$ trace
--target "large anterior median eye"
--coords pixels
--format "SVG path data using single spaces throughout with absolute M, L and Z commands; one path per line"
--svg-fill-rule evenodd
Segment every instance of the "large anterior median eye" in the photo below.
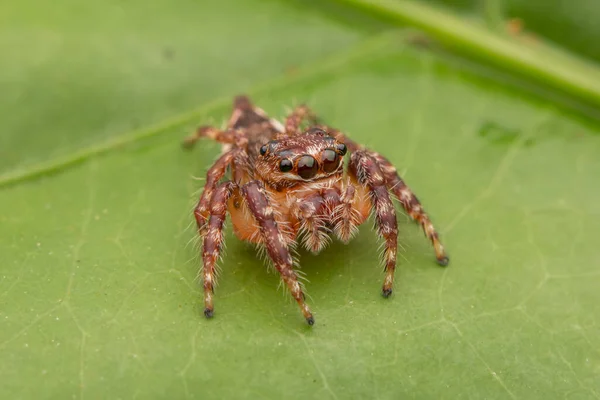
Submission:
M 318 164 L 313 157 L 308 155 L 303 155 L 299 160 L 297 166 L 297 171 L 298 175 L 304 179 L 309 179 L 313 177 L 317 174 L 318 170 Z
M 338 157 L 338 153 L 331 149 L 325 149 L 321 154 L 321 160 L 323 167 L 324 172 L 329 173 L 333 172 L 338 168 L 339 162 Z

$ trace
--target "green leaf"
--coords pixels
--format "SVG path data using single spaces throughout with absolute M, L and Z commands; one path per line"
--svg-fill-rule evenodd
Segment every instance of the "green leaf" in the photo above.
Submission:
M 4 2 L 0 7 L 0 79 L 2 83 L 0 136 L 0 173 L 19 167 L 24 169 L 42 160 L 52 159 L 117 136 L 124 132 L 153 124 L 220 96 L 230 96 L 255 86 L 257 82 L 287 73 L 291 75 L 300 64 L 316 63 L 333 51 L 348 47 L 366 34 L 367 28 L 351 29 L 343 25 L 329 23 L 326 16 L 307 9 L 296 9 L 276 1 L 236 1 L 200 2 L 189 0 L 179 1 L 175 8 L 171 1 L 157 0 L 148 5 L 146 1 L 136 0 L 126 2 L 115 0 L 81 6 L 77 0 L 61 0 L 60 5 L 27 0 L 22 2 Z
M 115 3 L 81 11 L 77 2 L 45 10 L 14 4 L 3 15 L 13 36 L 6 46 L 15 58 L 2 58 L 2 82 L 9 82 L 11 96 L 1 97 L 3 174 L 0 183 L 0 398 L 443 398 L 597 398 L 600 394 L 599 261 L 594 241 L 600 234 L 600 212 L 597 179 L 600 174 L 600 124 L 594 122 L 445 54 L 412 47 L 413 33 L 371 33 L 381 28 L 371 20 L 355 27 L 313 9 L 274 1 L 197 3 Z M 382 278 L 377 236 L 366 223 L 349 247 L 335 242 L 319 255 L 299 254 L 316 326 L 307 327 L 294 303 L 277 288 L 280 280 L 257 259 L 254 248 L 237 240 L 227 229 L 227 248 L 215 297 L 216 317 L 208 322 L 202 315 L 201 289 L 196 278 L 200 266 L 191 211 L 204 181 L 199 180 L 220 150 L 216 144 L 202 141 L 192 153 L 180 150 L 181 138 L 203 122 L 220 123 L 230 113 L 230 95 L 245 90 L 273 116 L 282 117 L 286 107 L 306 100 L 327 122 L 388 157 L 420 198 L 440 231 L 452 261 L 446 269 L 435 264 L 432 250 L 417 226 L 400 216 L 400 253 L 394 297 L 386 300 L 379 295 Z M 125 44 L 133 37 L 155 50 L 168 41 L 184 59 L 155 71 L 148 47 Z M 38 48 L 22 54 L 20 44 L 47 28 L 45 37 L 66 46 L 52 57 Z M 206 60 L 228 61 L 232 64 L 205 72 Z M 59 30 L 62 40 L 47 35 Z

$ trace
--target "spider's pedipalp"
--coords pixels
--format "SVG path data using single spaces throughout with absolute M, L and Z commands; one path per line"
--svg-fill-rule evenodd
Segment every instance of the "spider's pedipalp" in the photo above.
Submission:
M 341 195 L 337 190 L 332 188 L 325 191 L 324 196 L 327 207 L 328 213 L 331 217 L 331 224 L 333 227 L 333 231 L 342 242 L 348 243 L 357 232 L 361 221 L 360 212 L 354 207 L 355 187 L 348 183 L 342 190 Z
M 374 211 L 377 229 L 380 235 L 384 238 L 385 242 L 384 259 L 386 275 L 382 290 L 384 297 L 389 297 L 393 289 L 393 283 L 397 254 L 397 242 L 398 232 L 395 208 L 385 183 L 384 177 L 382 172 L 377 164 L 376 160 L 365 151 L 359 151 L 352 154 L 350 164 L 350 169 L 351 173 L 355 173 L 360 183 L 368 187 Z
M 291 211 L 300 222 L 299 232 L 303 235 L 303 244 L 309 250 L 314 253 L 318 253 L 328 244 L 330 240 L 323 215 L 323 209 L 325 205 L 323 197 L 319 193 L 295 200 L 297 201 L 293 204 Z
M 293 261 L 283 234 L 279 229 L 270 205 L 261 183 L 257 181 L 252 181 L 243 186 L 241 190 L 249 209 L 259 226 L 263 241 L 270 258 L 296 301 L 300 307 L 307 322 L 310 326 L 314 324 L 314 319 L 311 312 L 304 299 L 304 295 L 296 274 L 293 268 Z

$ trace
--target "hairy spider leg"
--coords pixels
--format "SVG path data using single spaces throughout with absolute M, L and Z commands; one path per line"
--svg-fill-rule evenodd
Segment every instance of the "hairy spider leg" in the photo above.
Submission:
M 314 318 L 308 306 L 305 302 L 305 298 L 298 280 L 297 275 L 293 269 L 293 261 L 284 237 L 279 228 L 275 219 L 273 207 L 269 203 L 262 184 L 258 181 L 253 181 L 242 186 L 241 191 L 247 205 L 256 222 L 258 223 L 263 243 L 271 260 L 280 274 L 282 279 L 298 304 L 308 324 L 313 326 L 314 322 Z
M 297 199 L 291 208 L 291 213 L 300 223 L 300 230 L 304 235 L 304 243 L 305 247 L 314 253 L 317 253 L 323 249 L 329 240 L 328 232 L 326 228 L 322 210 L 325 206 L 324 198 L 318 193 Z
M 202 251 L 203 269 L 204 309 L 204 315 L 208 318 L 212 317 L 214 312 L 213 297 L 214 293 L 215 271 L 215 265 L 219 258 L 223 242 L 223 229 L 227 211 L 227 202 L 237 184 L 231 181 L 227 181 L 218 185 L 210 201 L 208 220 L 204 237 Z
M 437 232 L 432 223 L 415 194 L 410 189 L 399 176 L 396 169 L 386 158 L 375 152 L 370 152 L 371 156 L 375 159 L 384 175 L 387 187 L 393 193 L 410 217 L 421 225 L 422 229 L 433 245 L 438 265 L 447 266 L 449 262 L 449 258 L 446 254 Z
M 333 227 L 333 231 L 341 242 L 348 243 L 357 232 L 359 226 L 363 221 L 360 214 L 360 211 L 354 208 L 355 187 L 348 181 L 345 187 L 337 190 L 334 188 L 327 189 L 324 194 L 324 198 L 328 208 L 328 214 L 332 216 Z
M 283 128 L 279 122 L 269 118 L 263 110 L 253 105 L 247 96 L 241 95 L 235 98 L 233 102 L 233 112 L 227 124 L 227 129 L 223 130 L 215 127 L 206 125 L 198 128 L 195 133 L 185 138 L 182 144 L 185 148 L 192 148 L 199 139 L 206 137 L 224 144 L 236 144 L 242 147 L 247 141 L 243 130 L 253 124 L 268 123 L 282 132 Z
M 301 133 L 300 127 L 302 123 L 306 120 L 313 125 L 318 123 L 318 118 L 307 105 L 302 104 L 294 108 L 291 113 L 287 117 L 285 123 L 285 132 L 289 135 L 295 135 Z
M 352 154 L 349 169 L 350 173 L 357 177 L 358 181 L 363 185 L 368 187 L 374 211 L 376 224 L 379 234 L 385 241 L 384 259 L 386 276 L 383 284 L 382 293 L 384 297 L 389 297 L 392 292 L 397 255 L 397 242 L 398 232 L 395 208 L 387 188 L 383 174 L 378 165 L 376 160 L 366 151 L 359 151 Z
M 416 196 L 399 176 L 395 167 L 384 157 L 378 153 L 366 149 L 353 141 L 337 129 L 326 126 L 320 126 L 337 140 L 345 144 L 351 152 L 355 152 L 364 150 L 375 159 L 380 169 L 383 174 L 388 188 L 394 195 L 411 218 L 420 224 L 426 236 L 431 242 L 434 248 L 438 264 L 445 266 L 449 264 L 449 258 L 446 254 L 438 234 L 425 210 Z
M 232 164 L 237 154 L 240 150 L 236 148 L 229 151 L 221 155 L 213 165 L 207 172 L 206 177 L 206 183 L 198 203 L 194 210 L 194 214 L 200 235 L 204 236 L 209 210 L 208 208 L 211 203 L 211 199 L 219 181 L 222 179 L 226 172 L 228 166 Z
M 230 129 L 222 130 L 212 126 L 202 126 L 197 129 L 195 133 L 185 138 L 182 144 L 184 148 L 192 148 L 198 140 L 205 137 L 225 144 L 231 144 L 236 143 L 240 136 L 239 132 L 234 129 Z

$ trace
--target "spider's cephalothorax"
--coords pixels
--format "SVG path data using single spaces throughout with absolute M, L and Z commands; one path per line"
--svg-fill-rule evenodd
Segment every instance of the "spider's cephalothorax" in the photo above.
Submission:
M 213 314 L 213 292 L 215 277 L 215 264 L 219 257 L 223 242 L 223 229 L 226 213 L 230 213 L 235 234 L 241 239 L 263 246 L 273 264 L 300 307 L 307 322 L 312 325 L 314 320 L 293 267 L 293 259 L 289 251 L 299 239 L 309 251 L 319 252 L 333 234 L 345 243 L 350 240 L 360 225 L 373 213 L 379 235 L 383 238 L 385 247 L 383 259 L 386 274 L 382 291 L 386 298 L 391 294 L 397 253 L 397 226 L 396 213 L 392 197 L 396 198 L 411 218 L 420 224 L 433 245 L 438 263 L 445 266 L 449 261 L 436 231 L 417 198 L 398 175 L 396 170 L 386 158 L 355 143 L 335 129 L 319 124 L 316 118 L 306 106 L 297 107 L 287 118 L 284 124 L 269 118 L 263 110 L 254 106 L 246 96 L 238 96 L 234 101 L 232 115 L 225 130 L 203 126 L 183 143 L 190 148 L 200 137 L 207 137 L 223 143 L 223 153 L 207 172 L 206 184 L 194 213 L 202 243 L 203 279 L 205 308 L 203 313 L 210 318 Z M 351 152 L 348 167 L 344 172 L 344 154 Z M 300 129 L 303 121 L 309 122 L 309 129 Z M 223 180 L 228 168 L 231 172 L 231 179 Z

